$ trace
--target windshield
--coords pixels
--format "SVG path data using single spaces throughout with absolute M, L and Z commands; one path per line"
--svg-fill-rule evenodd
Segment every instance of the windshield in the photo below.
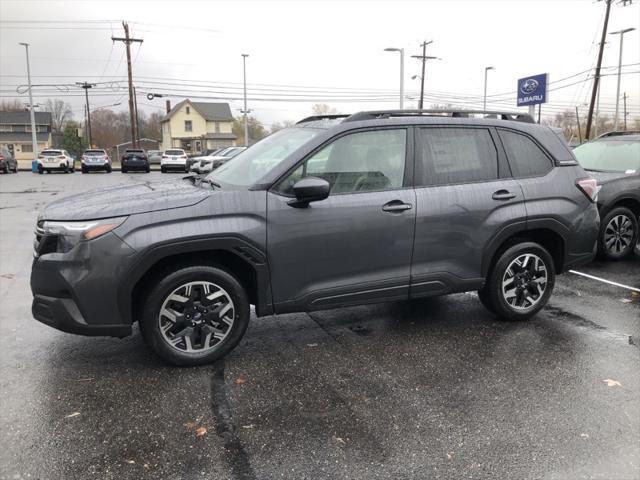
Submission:
M 207 176 L 209 179 L 233 185 L 246 186 L 253 185 L 291 153 L 318 134 L 321 130 L 306 128 L 286 128 L 278 131 L 255 144 L 242 152 Z
M 600 140 L 584 144 L 574 149 L 573 151 L 582 167 L 588 170 L 633 173 L 640 173 L 640 142 L 637 140 L 619 138 L 615 140 Z

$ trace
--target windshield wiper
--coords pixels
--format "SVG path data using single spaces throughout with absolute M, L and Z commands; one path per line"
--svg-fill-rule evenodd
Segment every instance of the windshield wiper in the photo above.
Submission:
M 204 183 L 209 184 L 212 188 L 214 187 L 221 188 L 220 184 L 212 180 L 205 177 L 200 176 L 200 175 L 191 174 L 182 178 L 185 179 L 192 181 L 192 185 L 199 186 Z

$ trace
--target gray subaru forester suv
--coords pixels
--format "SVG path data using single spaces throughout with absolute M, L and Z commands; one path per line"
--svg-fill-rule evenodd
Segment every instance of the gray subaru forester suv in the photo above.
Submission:
M 38 218 L 31 281 L 34 318 L 63 331 L 86 335 L 128 336 L 137 320 L 144 339 L 159 356 L 176 365 L 204 364 L 222 357 L 237 345 L 248 326 L 251 304 L 258 316 L 408 299 L 477 290 L 480 301 L 496 316 L 509 320 L 527 319 L 544 307 L 553 290 L 556 275 L 592 259 L 596 250 L 599 218 L 596 206 L 597 182 L 584 172 L 560 135 L 548 127 L 537 125 L 526 115 L 496 112 L 424 111 L 383 111 L 309 117 L 264 139 L 206 177 L 189 176 L 177 181 L 137 184 L 86 193 L 50 203 Z

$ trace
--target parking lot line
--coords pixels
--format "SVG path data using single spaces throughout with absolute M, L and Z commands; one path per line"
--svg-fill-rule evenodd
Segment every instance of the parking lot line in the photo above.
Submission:
M 595 276 L 591 275 L 581 272 L 573 270 L 569 270 L 569 272 L 578 275 L 591 279 L 605 283 L 615 286 L 623 288 L 636 292 L 640 293 L 640 289 L 629 286 L 615 282 Z

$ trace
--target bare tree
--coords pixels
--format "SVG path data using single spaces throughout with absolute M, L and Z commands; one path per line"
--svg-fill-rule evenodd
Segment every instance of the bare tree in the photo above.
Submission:
M 72 119 L 73 115 L 70 105 L 65 101 L 58 99 L 48 99 L 45 104 L 45 111 L 51 112 L 52 120 L 52 131 L 55 133 L 62 133 L 66 124 Z
M 11 112 L 20 111 L 25 111 L 26 109 L 25 105 L 17 99 L 11 100 L 4 100 L 4 99 L 0 101 L 0 111 L 13 111 Z
M 290 120 L 286 120 L 282 122 L 275 122 L 272 124 L 270 129 L 270 133 L 273 133 L 279 130 L 293 126 L 295 122 Z
M 323 103 L 319 103 L 312 106 L 312 111 L 315 115 L 319 115 L 334 114 L 338 112 L 333 108 L 332 108 L 328 105 Z

